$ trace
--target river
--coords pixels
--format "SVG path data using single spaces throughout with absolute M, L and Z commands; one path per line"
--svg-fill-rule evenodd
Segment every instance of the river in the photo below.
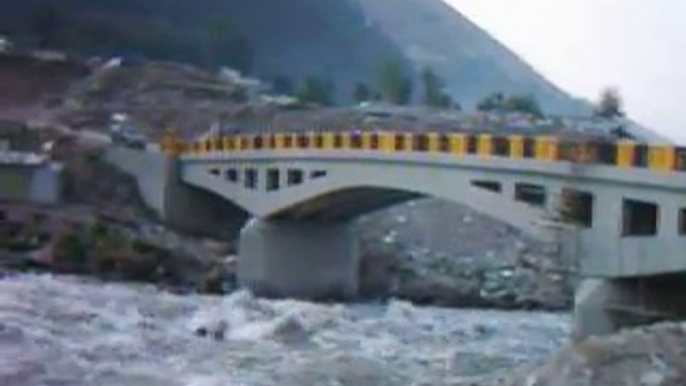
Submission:
M 274 301 L 257 299 L 243 291 L 223 297 L 169 294 L 148 286 L 104 283 L 81 278 L 44 275 L 19 275 L 0 279 L 0 386 L 158 386 L 303 386 L 466 385 L 488 381 L 507 374 L 519 366 L 538 363 L 568 341 L 570 321 L 567 314 L 444 309 L 414 306 L 395 300 L 387 304 L 325 305 L 294 301 Z M 221 321 L 228 325 L 223 341 L 197 336 L 198 327 L 213 327 Z

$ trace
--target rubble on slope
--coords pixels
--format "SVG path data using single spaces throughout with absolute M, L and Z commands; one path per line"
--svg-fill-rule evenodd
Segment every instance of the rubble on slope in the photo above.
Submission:
M 682 386 L 686 384 L 686 323 L 666 323 L 632 330 L 626 330 L 612 336 L 590 338 L 563 351 L 551 359 L 543 366 L 527 374 L 520 374 L 500 382 L 497 386 Z
M 508 308 L 530 308 L 556 310 L 569 309 L 573 296 L 573 267 L 560 260 L 556 245 L 544 244 L 528 238 L 509 226 L 499 223 L 460 205 L 436 200 L 422 200 L 402 205 L 367 216 L 361 222 L 361 235 L 363 242 L 362 293 L 369 297 L 393 296 L 424 303 L 448 306 L 462 306 Z

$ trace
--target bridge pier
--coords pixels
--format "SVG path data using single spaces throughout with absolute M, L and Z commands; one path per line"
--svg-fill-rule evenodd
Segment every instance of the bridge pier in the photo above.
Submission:
M 358 242 L 352 222 L 342 222 L 271 220 L 254 219 L 249 221 L 241 231 L 239 243 L 238 272 L 238 281 L 240 286 L 248 288 L 257 295 L 271 297 L 283 297 L 314 300 L 346 299 L 354 297 L 358 292 L 360 255 L 358 248 Z
M 686 288 L 686 274 L 625 279 L 587 279 L 582 282 L 576 294 L 575 303 L 574 326 L 574 339 L 580 340 L 590 336 L 595 336 L 612 334 L 622 329 L 645 325 L 668 320 L 683 320 L 686 316 L 686 299 L 681 294 L 681 290 Z

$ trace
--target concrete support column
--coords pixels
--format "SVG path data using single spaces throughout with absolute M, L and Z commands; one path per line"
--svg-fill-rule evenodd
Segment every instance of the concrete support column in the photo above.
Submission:
M 574 320 L 574 339 L 579 340 L 584 339 L 590 336 L 607 335 L 614 333 L 619 329 L 618 322 L 611 309 L 612 304 L 618 303 L 622 303 L 622 290 L 610 280 L 592 279 L 587 279 L 581 283 L 575 295 Z
M 283 297 L 318 300 L 351 298 L 357 294 L 360 256 L 357 237 L 352 222 L 292 221 L 285 221 L 253 219 L 241 231 L 239 243 L 238 276 L 239 285 L 246 287 L 258 295 L 270 297 Z
M 587 337 L 611 334 L 623 329 L 668 320 L 682 320 L 686 315 L 686 298 L 680 295 L 679 289 L 686 288 L 686 275 L 676 275 L 626 279 L 588 279 L 583 281 L 577 291 L 575 300 L 574 331 L 575 339 L 583 339 Z

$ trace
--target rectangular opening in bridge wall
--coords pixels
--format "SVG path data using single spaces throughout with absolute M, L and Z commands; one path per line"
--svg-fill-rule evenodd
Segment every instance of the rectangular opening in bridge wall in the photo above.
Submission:
M 274 191 L 280 189 L 280 173 L 279 169 L 269 169 L 267 172 L 266 176 L 267 180 L 266 183 L 266 187 L 268 191 Z
M 327 173 L 325 170 L 315 170 L 310 173 L 310 178 L 312 179 L 316 179 L 326 177 Z
M 351 148 L 355 149 L 361 149 L 362 147 L 362 137 L 361 133 L 357 132 L 350 135 Z
M 679 223 L 678 225 L 679 235 L 686 235 L 686 208 L 681 208 L 679 211 L 679 217 L 678 219 Z
M 562 194 L 562 203 L 560 211 L 564 221 L 584 227 L 589 228 L 593 226 L 594 213 L 593 209 L 594 203 L 594 197 L 591 193 L 569 189 L 563 189 Z
M 286 135 L 284 138 L 284 148 L 288 149 L 293 148 L 293 137 L 290 135 Z
M 315 147 L 319 149 L 324 148 L 324 138 L 322 134 L 318 133 L 319 134 L 316 134 L 314 139 L 315 141 Z
M 304 174 L 302 170 L 296 169 L 289 169 L 287 173 L 287 182 L 289 186 L 298 185 L 303 183 L 303 178 L 304 180 L 303 174 Z
M 676 166 L 677 170 L 686 170 L 686 147 L 678 147 L 675 149 L 676 155 Z
M 371 149 L 376 150 L 380 149 L 379 148 L 379 137 L 378 133 L 373 133 L 371 134 L 370 143 Z
M 339 149 L 343 147 L 343 138 L 342 134 L 338 133 L 337 132 L 334 136 L 334 148 Z
M 524 183 L 517 183 L 515 186 L 515 200 L 538 206 L 545 206 L 547 198 L 547 193 L 545 187 L 539 185 Z
M 249 189 L 253 189 L 257 188 L 257 184 L 258 174 L 257 170 L 252 168 L 250 168 L 245 170 L 245 187 Z
M 468 135 L 467 138 L 467 144 L 466 148 L 467 154 L 476 154 L 478 150 L 478 140 L 477 136 L 473 135 Z
M 506 157 L 510 155 L 510 140 L 506 137 L 502 137 L 498 136 L 493 138 L 493 151 L 494 155 L 499 156 Z
M 439 137 L 439 151 L 444 152 L 450 152 L 450 140 L 447 134 L 440 134 Z
M 253 139 L 253 148 L 257 150 L 261 150 L 264 146 L 264 140 L 262 136 L 260 135 L 256 135 Z
M 627 199 L 623 199 L 623 224 L 622 234 L 625 236 L 652 236 L 657 235 L 658 230 L 659 208 L 656 204 L 649 202 Z
M 231 182 L 235 182 L 234 183 L 239 181 L 239 172 L 237 169 L 233 168 L 226 170 L 226 179 Z
M 310 147 L 310 139 L 308 135 L 306 134 L 300 133 L 302 134 L 299 134 L 297 140 L 298 144 L 298 148 L 305 149 Z
M 523 157 L 526 158 L 534 158 L 535 156 L 535 141 L 533 138 L 527 137 L 523 139 Z
M 495 181 L 477 180 L 476 180 L 472 182 L 473 186 L 486 190 L 497 193 L 501 193 L 502 191 L 502 186 L 499 182 Z
M 423 152 L 428 151 L 429 147 L 429 137 L 425 134 L 414 134 L 412 138 L 413 140 L 413 150 Z
M 405 141 L 406 139 L 404 134 L 400 133 L 401 134 L 395 134 L 394 137 L 394 147 L 396 151 L 401 151 L 405 149 Z
M 215 176 L 220 176 L 221 174 L 220 169 L 216 168 L 214 168 L 209 170 L 209 173 Z
M 648 145 L 644 144 L 637 144 L 634 150 L 633 166 L 638 167 L 648 167 L 648 157 L 649 149 Z
M 617 162 L 617 146 L 613 143 L 601 142 L 596 145 L 597 149 L 597 153 L 598 157 L 597 162 L 610 165 L 615 165 Z

